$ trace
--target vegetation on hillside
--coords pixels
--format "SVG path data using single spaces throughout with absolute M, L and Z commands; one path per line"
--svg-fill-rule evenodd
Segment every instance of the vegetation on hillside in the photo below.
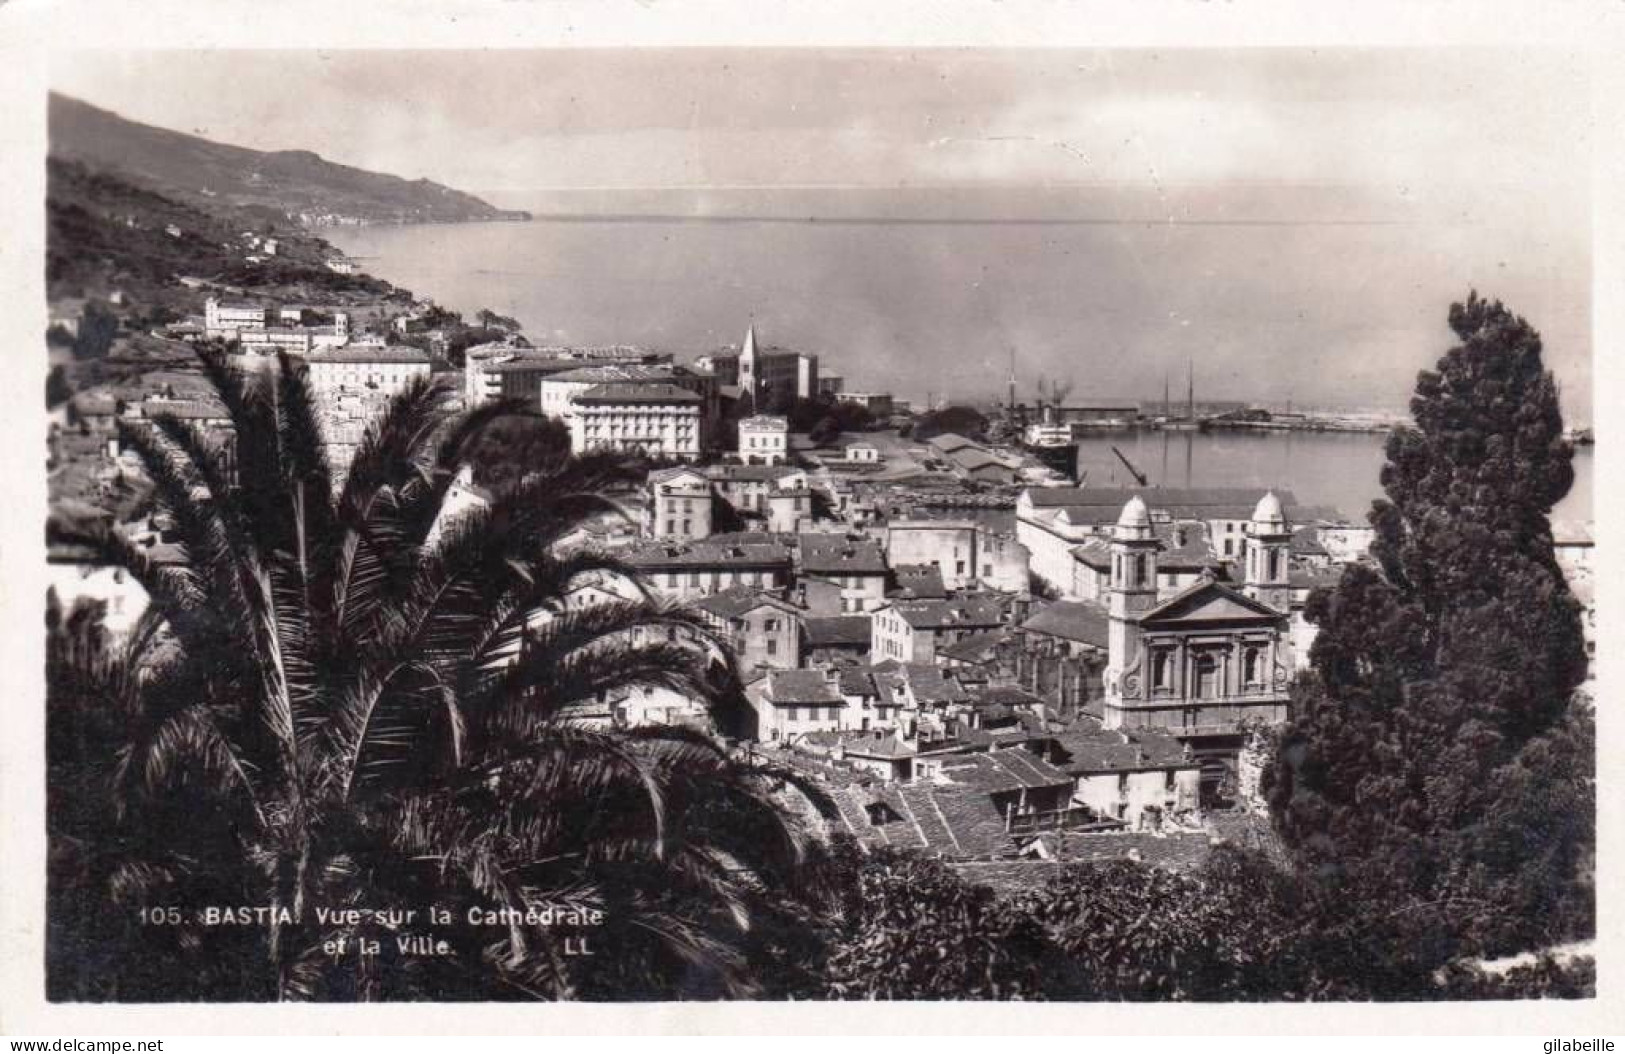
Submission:
M 172 197 L 199 205 L 251 210 L 257 214 L 291 223 L 306 215 L 313 220 L 401 223 L 527 218 L 524 213 L 498 209 L 474 197 L 424 179 L 411 180 L 337 164 L 304 150 L 266 152 L 215 142 L 192 135 L 141 124 L 54 92 L 50 98 L 51 151 L 54 156 L 115 168 L 137 180 L 165 189 Z

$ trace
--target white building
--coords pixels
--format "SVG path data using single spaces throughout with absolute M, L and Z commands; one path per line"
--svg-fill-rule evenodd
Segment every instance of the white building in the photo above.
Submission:
M 464 398 L 465 406 L 472 408 L 502 397 L 502 378 L 493 368 L 518 358 L 525 350 L 509 342 L 493 342 L 469 348 L 465 351 L 464 380 Z
M 328 397 L 347 391 L 370 391 L 392 396 L 403 390 L 415 380 L 429 377 L 432 364 L 427 353 L 413 347 L 358 343 L 314 352 L 306 358 L 311 386 L 319 397 Z
M 701 396 L 672 384 L 615 383 L 598 385 L 574 397 L 575 412 L 569 421 L 573 454 L 602 450 L 644 454 L 651 457 L 689 461 L 700 457 L 702 431 Z
M 702 539 L 712 534 L 712 491 L 710 479 L 691 468 L 671 468 L 650 473 L 647 484 L 649 494 L 648 533 L 653 538 Z
M 267 322 L 268 311 L 264 306 L 239 302 L 226 302 L 210 296 L 205 303 L 205 334 L 211 338 L 238 339 L 240 331 L 254 329 L 265 329 Z
M 842 390 L 834 394 L 838 402 L 862 407 L 876 418 L 885 418 L 891 416 L 894 411 L 894 400 L 892 395 L 888 393 L 850 392 Z
M 143 587 L 122 568 L 104 563 L 94 554 L 71 545 L 53 545 L 48 550 L 48 582 L 66 613 L 80 599 L 98 602 L 104 605 L 103 625 L 115 639 L 123 639 L 135 625 L 149 604 L 149 597 Z M 150 558 L 158 558 L 157 554 L 148 553 Z
M 568 423 L 573 414 L 575 397 L 595 387 L 607 384 L 667 384 L 690 389 L 703 398 L 711 386 L 710 381 L 700 382 L 697 375 L 684 368 L 662 363 L 611 363 L 564 370 L 547 376 L 541 380 L 539 393 L 541 412 L 547 416 Z
M 774 669 L 747 687 L 746 696 L 756 714 L 756 739 L 768 743 L 789 742 L 812 732 L 839 730 L 847 700 L 840 694 L 836 671 L 794 670 Z
M 301 355 L 308 355 L 315 351 L 346 346 L 349 340 L 347 326 L 337 325 L 329 326 L 267 327 L 259 329 L 246 329 L 239 331 L 237 339 L 245 350 L 259 351 L 263 353 L 282 350 Z
M 1202 523 L 1213 557 L 1227 562 L 1241 559 L 1254 507 L 1264 494 L 1263 488 L 1160 488 L 1143 490 L 1096 487 L 1031 487 L 1024 491 L 1016 503 L 1017 537 L 1030 553 L 1032 573 L 1067 598 L 1076 599 L 1074 550 L 1093 541 L 1108 542 L 1118 513 L 1131 498 L 1143 492 L 1152 524 Z M 1289 511 L 1297 505 L 1291 492 L 1282 491 L 1278 500 Z
M 782 464 L 787 461 L 789 425 L 786 417 L 772 415 L 758 415 L 742 419 L 738 425 L 738 454 L 743 463 L 765 465 Z
M 425 539 L 427 545 L 435 545 L 444 533 L 471 515 L 490 510 L 494 496 L 490 490 L 474 482 L 472 466 L 465 464 L 448 490 L 441 506 L 440 513 Z

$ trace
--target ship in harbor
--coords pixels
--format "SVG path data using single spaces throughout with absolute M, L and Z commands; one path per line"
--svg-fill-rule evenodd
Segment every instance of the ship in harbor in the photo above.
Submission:
M 1008 395 L 999 429 L 1004 442 L 1071 482 L 1078 482 L 1079 442 L 1081 438 L 1107 430 L 1133 429 L 1142 422 L 1139 403 L 1072 403 L 1068 401 L 1073 386 L 1071 382 L 1038 380 L 1033 405 L 1017 402 L 1013 353 Z
M 1164 395 L 1161 416 L 1155 419 L 1156 426 L 1164 430 L 1175 431 L 1205 431 L 1205 423 L 1197 414 L 1196 410 L 1194 384 L 1194 365 L 1188 361 L 1187 368 L 1187 401 L 1183 416 L 1177 415 L 1170 400 L 1168 380 L 1165 374 Z
M 1078 464 L 1078 446 L 1071 425 L 1054 421 L 1052 412 L 1054 407 L 1044 407 L 1040 412 L 1040 419 L 1029 423 L 1023 428 L 1019 442 L 1020 449 L 1046 467 L 1060 474 L 1071 482 L 1076 480 Z

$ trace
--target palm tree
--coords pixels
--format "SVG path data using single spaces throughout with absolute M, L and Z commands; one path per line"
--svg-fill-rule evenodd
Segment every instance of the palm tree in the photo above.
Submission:
M 681 729 L 625 730 L 588 727 L 570 717 L 573 705 L 638 685 L 665 687 L 706 703 L 720 727 L 736 727 L 744 703 L 733 661 L 696 616 L 649 597 L 566 610 L 564 592 L 586 574 L 636 578 L 613 558 L 587 551 L 560 553 L 559 539 L 614 507 L 605 493 L 631 482 L 628 468 L 614 457 L 547 456 L 495 494 L 489 506 L 444 523 L 445 498 L 494 422 L 516 412 L 508 403 L 448 414 L 448 387 L 424 380 L 399 393 L 360 444 L 341 484 L 328 463 L 311 390 L 285 357 L 274 372 L 246 380 L 206 353 L 203 369 L 234 425 L 229 447 L 170 417 L 120 433 L 140 459 L 178 542 L 175 561 L 161 564 L 112 530 L 79 537 L 140 581 L 151 598 L 150 630 L 131 653 L 119 754 L 108 762 L 107 895 L 127 912 L 180 910 L 141 930 L 142 952 L 124 989 L 151 998 L 641 998 L 752 995 L 750 960 L 791 904 L 806 847 L 798 823 L 773 801 L 771 785 L 709 736 Z M 207 907 L 261 908 L 208 927 Z

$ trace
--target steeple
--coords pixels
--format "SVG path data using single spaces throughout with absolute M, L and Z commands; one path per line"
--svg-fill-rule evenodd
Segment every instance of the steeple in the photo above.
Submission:
M 757 362 L 756 342 L 753 324 L 748 327 L 738 361 L 738 385 L 754 398 L 758 392 L 759 373 L 756 368 Z
M 1111 568 L 1107 591 L 1107 663 L 1104 679 L 1105 692 L 1104 719 L 1107 728 L 1117 728 L 1123 723 L 1123 703 L 1142 697 L 1143 678 L 1129 675 L 1143 662 L 1139 618 L 1157 604 L 1157 554 L 1159 545 L 1145 501 L 1137 494 L 1125 504 L 1109 540 Z
M 1290 608 L 1289 559 L 1292 531 L 1285 518 L 1281 503 L 1273 492 L 1268 492 L 1258 502 L 1249 525 L 1245 549 L 1244 590 L 1249 596 L 1283 612 Z
M 1109 583 L 1109 613 L 1113 618 L 1128 617 L 1138 614 L 1154 606 L 1157 594 L 1157 575 L 1156 558 L 1159 545 L 1153 529 L 1147 504 L 1139 495 L 1134 495 L 1125 505 L 1114 528 L 1109 546 L 1112 556 L 1112 565 Z

